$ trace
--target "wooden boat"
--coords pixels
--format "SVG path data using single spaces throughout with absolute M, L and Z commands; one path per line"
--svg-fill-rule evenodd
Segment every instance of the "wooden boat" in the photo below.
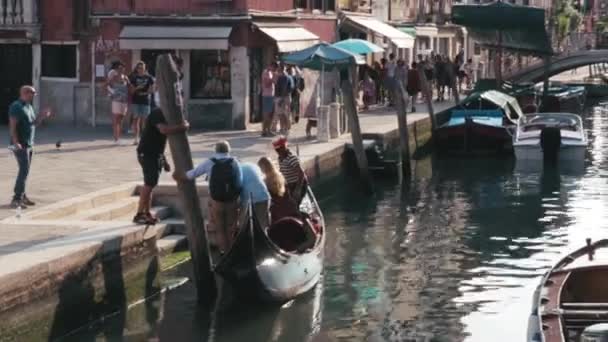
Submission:
M 605 323 L 608 323 L 608 292 L 605 287 L 608 282 L 608 240 L 601 240 L 593 243 L 587 238 L 587 245 L 569 254 L 558 262 L 546 273 L 535 293 L 532 313 L 529 326 L 529 340 L 547 342 L 578 341 L 606 341 L 608 334 Z
M 490 90 L 473 94 L 467 98 L 459 105 L 448 110 L 447 116 L 448 120 L 438 128 L 436 133 L 439 147 L 443 151 L 474 152 L 482 150 L 503 151 L 512 149 L 512 132 L 516 126 L 517 121 L 523 114 L 517 100 L 513 97 L 495 90 Z M 439 113 L 440 118 L 446 113 Z
M 312 289 L 319 281 L 323 267 L 324 246 L 326 237 L 324 219 L 317 202 L 309 187 L 299 209 L 300 216 L 284 218 L 274 223 L 269 227 L 262 227 L 253 214 L 253 209 L 249 208 L 246 223 L 238 234 L 230 250 L 215 263 L 214 271 L 224 279 L 232 284 L 240 296 L 250 299 L 258 299 L 274 302 L 286 302 Z

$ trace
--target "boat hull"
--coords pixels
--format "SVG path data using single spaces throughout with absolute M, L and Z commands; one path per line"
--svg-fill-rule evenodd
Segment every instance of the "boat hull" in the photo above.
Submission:
M 512 148 L 512 138 L 509 133 L 508 128 L 485 125 L 473 122 L 469 122 L 461 125 L 442 127 L 437 130 L 437 139 L 442 151 L 462 151 L 466 152 L 483 151 L 510 151 Z
M 304 210 L 303 213 L 316 215 L 321 229 L 313 248 L 301 253 L 292 253 L 283 251 L 272 242 L 266 232 L 266 228 L 259 225 L 256 220 L 250 217 L 247 224 L 239 233 L 231 249 L 214 267 L 214 271 L 226 281 L 231 284 L 239 297 L 249 300 L 282 303 L 293 299 L 313 289 L 320 279 L 323 267 L 325 236 L 325 229 L 323 217 L 310 189 L 304 201 L 315 207 L 309 212 Z
M 517 160 L 525 160 L 542 161 L 544 158 L 543 152 L 540 144 L 531 145 L 525 144 L 514 144 L 513 148 Z M 585 160 L 586 146 L 584 145 L 562 145 L 558 153 L 558 161 L 566 161 L 581 162 Z

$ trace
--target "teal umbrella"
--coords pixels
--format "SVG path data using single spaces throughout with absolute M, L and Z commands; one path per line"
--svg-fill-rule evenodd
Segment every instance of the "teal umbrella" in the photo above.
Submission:
M 282 56 L 282 61 L 287 64 L 294 65 L 305 68 L 321 71 L 321 87 L 317 94 L 317 103 L 321 104 L 320 94 L 324 93 L 324 85 L 325 71 L 330 71 L 336 69 L 341 70 L 357 64 L 366 64 L 362 56 L 348 51 L 341 48 L 330 45 L 326 43 L 319 43 L 308 48 Z
M 282 56 L 282 61 L 287 64 L 294 65 L 304 68 L 323 71 L 336 69 L 344 69 L 356 64 L 364 64 L 365 62 L 361 56 L 338 47 L 333 46 L 326 43 L 320 43 L 305 49 Z
M 348 39 L 346 40 L 340 41 L 333 44 L 332 46 L 340 48 L 353 53 L 365 55 L 365 54 L 378 53 L 384 52 L 383 48 L 366 40 L 360 39 Z

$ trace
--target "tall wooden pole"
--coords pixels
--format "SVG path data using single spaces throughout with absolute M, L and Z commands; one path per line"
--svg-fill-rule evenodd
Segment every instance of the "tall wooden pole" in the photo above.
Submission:
M 349 125 L 353 142 L 353 146 L 358 166 L 364 192 L 371 193 L 373 190 L 371 179 L 368 166 L 368 161 L 365 153 L 356 104 L 354 95 L 354 91 L 349 72 L 345 70 L 340 72 L 341 82 L 341 88 L 345 110 L 348 116 Z
M 408 106 L 408 97 L 401 81 L 397 79 L 393 92 L 393 96 L 396 100 L 397 114 L 398 125 L 400 140 L 400 159 L 402 172 L 402 176 L 405 178 L 409 177 L 411 172 L 409 141 L 409 136 L 406 111 Z
M 419 78 L 420 80 L 422 92 L 423 92 L 427 106 L 428 113 L 431 124 L 432 131 L 431 132 L 431 139 L 434 139 L 434 133 L 437 127 L 432 101 L 432 97 L 433 95 L 431 87 L 426 77 L 424 70 L 426 66 L 424 64 L 420 64 L 418 67 Z
M 498 45 L 496 53 L 495 70 L 496 77 L 497 87 L 501 87 L 502 86 L 503 76 L 502 77 L 503 51 L 502 44 L 503 40 L 503 36 L 502 31 L 499 30 L 497 36 L 497 45 Z
M 448 69 L 449 67 L 448 72 L 451 90 L 454 97 L 455 105 L 457 105 L 460 103 L 460 99 L 458 87 L 458 70 L 455 68 L 459 66 L 458 65 L 456 61 L 448 61 L 447 63 Z
M 206 237 L 204 229 L 205 225 L 201 210 L 201 206 L 194 180 L 178 183 L 178 190 L 184 209 L 184 219 L 186 224 L 188 241 L 193 263 L 195 283 L 199 302 L 206 304 L 213 303 L 217 292 L 215 281 L 211 268 Z M 160 106 L 168 124 L 173 125 L 179 125 L 184 121 L 183 102 L 177 66 L 170 54 L 163 54 L 157 58 L 156 67 L 157 82 L 160 98 Z M 191 153 L 186 133 L 181 133 L 168 136 L 168 138 L 176 172 L 183 173 L 193 168 Z

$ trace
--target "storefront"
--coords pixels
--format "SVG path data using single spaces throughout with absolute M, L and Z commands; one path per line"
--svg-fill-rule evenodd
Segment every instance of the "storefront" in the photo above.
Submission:
M 133 24 L 107 18 L 100 23 L 99 35 L 92 47 L 94 52 L 95 94 L 96 109 L 93 121 L 97 123 L 110 123 L 109 109 L 110 104 L 105 91 L 105 78 L 113 61 L 121 59 L 127 66 L 128 72 L 139 59 L 147 63 L 150 73 L 154 75 L 156 57 L 163 53 L 172 53 L 183 59 L 183 88 L 188 117 L 192 127 L 210 129 L 245 129 L 251 123 L 261 121 L 261 75 L 264 68 L 282 54 L 302 49 L 317 43 L 322 39 L 303 25 L 313 25 L 325 39 L 331 39 L 335 34 L 335 20 L 319 19 L 303 19 L 301 25 L 295 20 L 272 21 L 244 20 L 230 22 L 184 26 L 168 25 Z M 310 89 L 305 90 L 302 99 L 303 107 L 308 106 L 309 99 L 314 97 L 313 91 L 317 82 L 316 73 L 305 71 L 304 76 Z

